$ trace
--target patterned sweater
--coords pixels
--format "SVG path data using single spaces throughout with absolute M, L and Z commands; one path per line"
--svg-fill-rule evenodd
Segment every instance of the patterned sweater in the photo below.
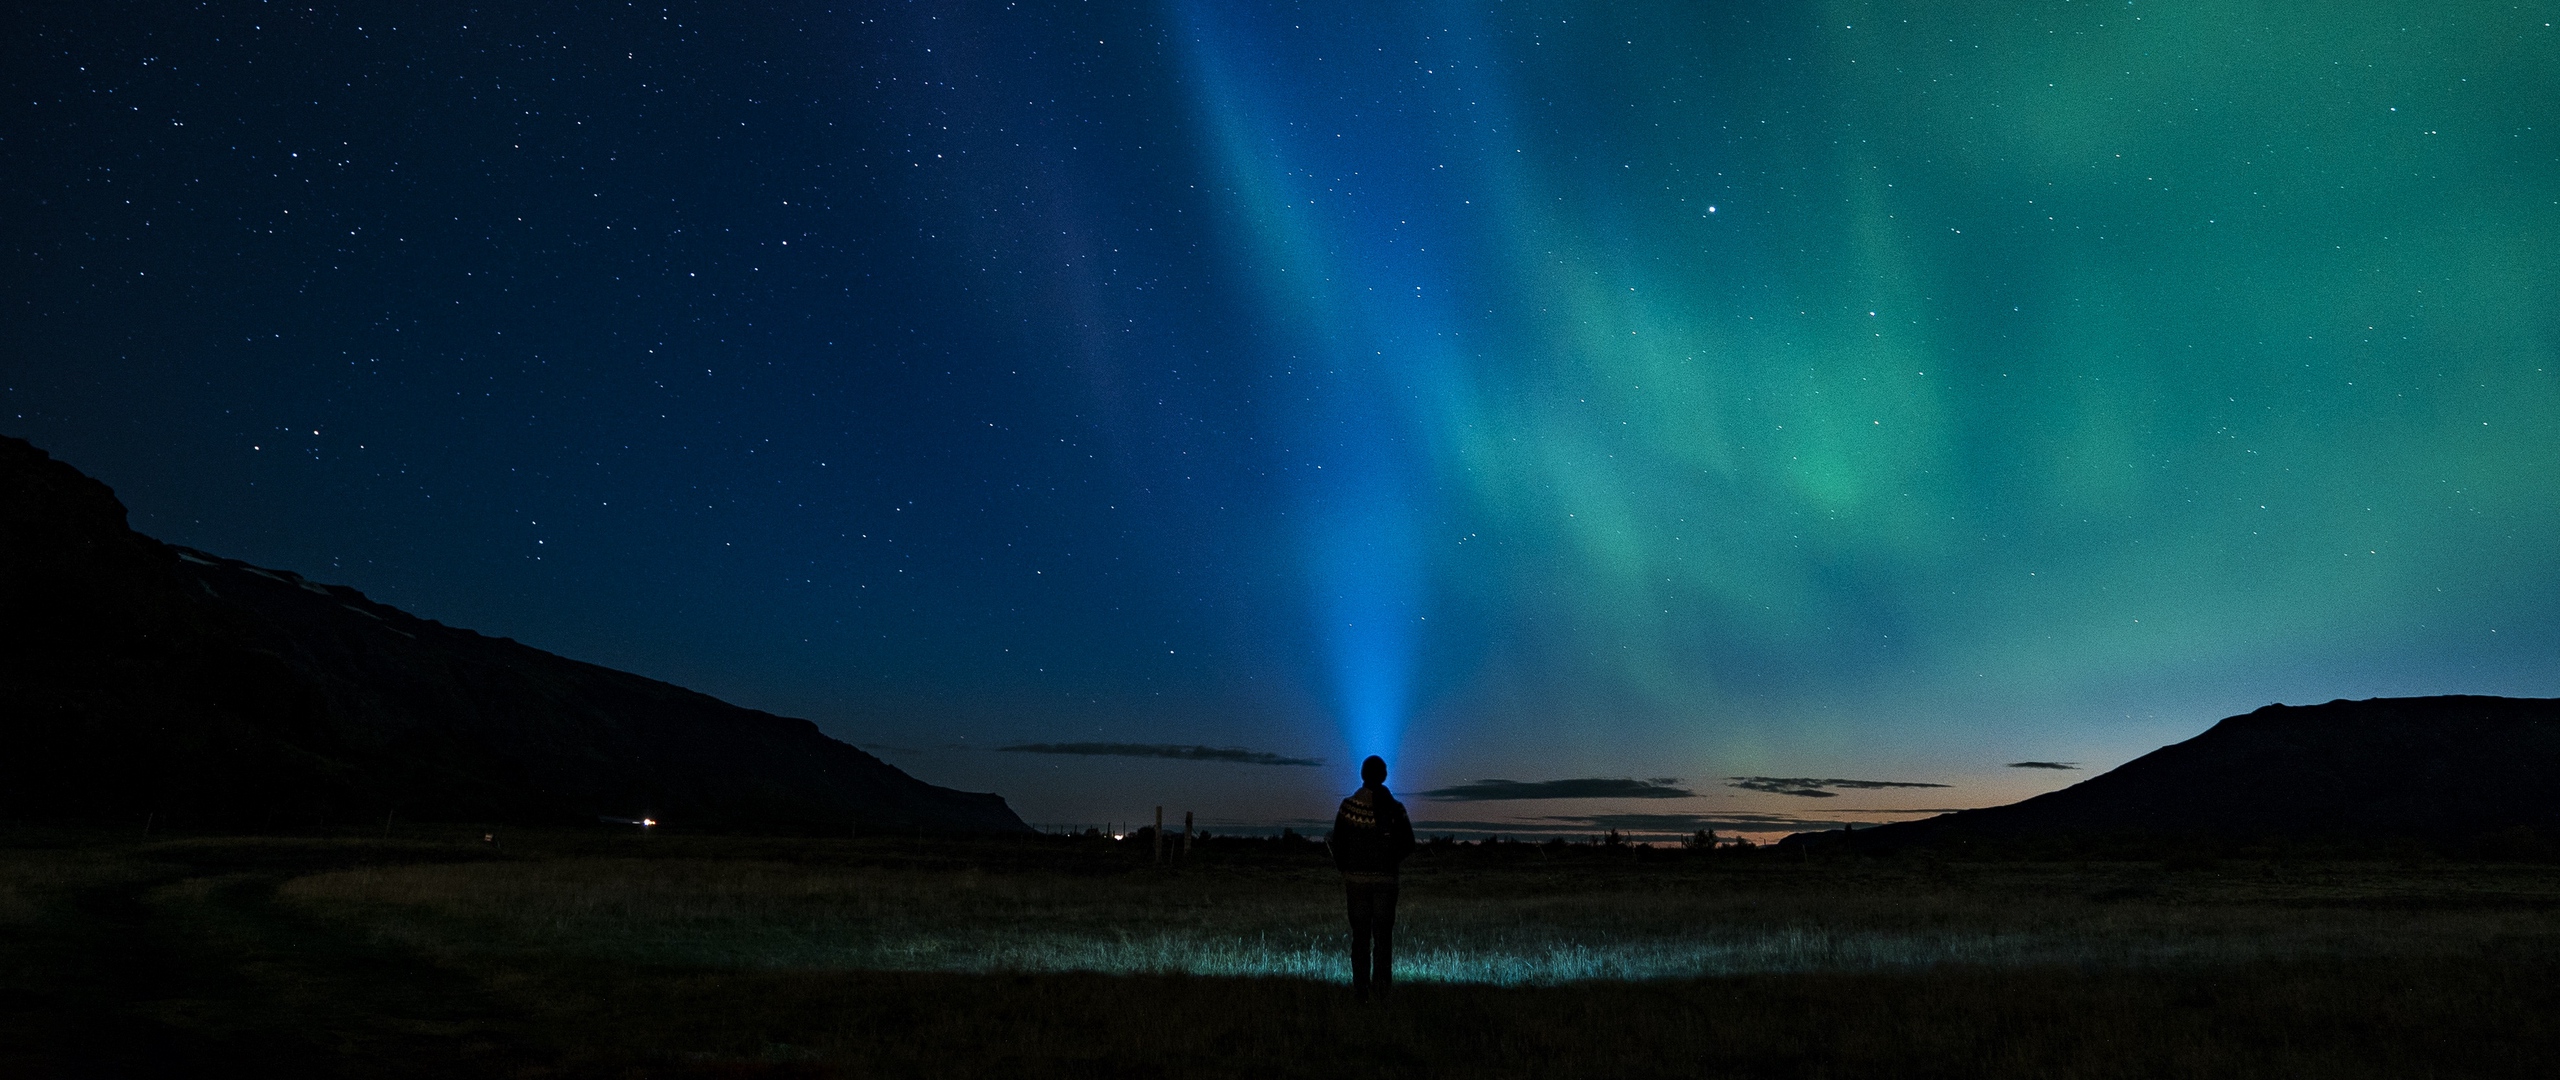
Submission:
M 1362 788 L 1341 802 L 1329 843 L 1337 867 L 1352 884 L 1392 884 L 1397 881 L 1399 864 L 1416 846 L 1410 819 L 1404 807 L 1381 784 Z

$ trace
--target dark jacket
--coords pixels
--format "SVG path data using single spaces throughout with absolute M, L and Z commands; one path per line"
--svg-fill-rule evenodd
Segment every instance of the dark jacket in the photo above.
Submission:
M 1384 884 L 1396 881 L 1399 863 L 1417 847 L 1407 810 L 1380 784 L 1363 787 L 1340 803 L 1329 844 L 1337 868 L 1353 883 Z

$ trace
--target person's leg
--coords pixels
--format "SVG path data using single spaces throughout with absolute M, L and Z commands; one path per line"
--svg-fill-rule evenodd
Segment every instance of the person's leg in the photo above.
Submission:
M 1393 948 L 1392 943 L 1395 910 L 1398 897 L 1398 885 L 1387 885 L 1374 887 L 1371 904 L 1373 985 L 1382 997 L 1389 989 L 1392 981 Z
M 1372 943 L 1371 897 L 1367 888 L 1356 884 L 1347 884 L 1346 889 L 1348 915 L 1351 926 L 1351 958 L 1352 988 L 1355 994 L 1366 995 L 1371 983 L 1371 967 L 1370 962 Z

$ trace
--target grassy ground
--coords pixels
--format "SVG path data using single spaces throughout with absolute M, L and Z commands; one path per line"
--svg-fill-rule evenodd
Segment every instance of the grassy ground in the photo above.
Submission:
M 943 843 L 510 833 L 496 849 L 468 834 L 417 830 L 405 837 L 116 839 L 18 832 L 0 846 L 0 1076 L 153 1075 L 203 1068 L 346 1076 L 1110 1075 L 1429 1076 L 2534 1076 L 2560 1045 L 2560 867 L 2432 863 L 1942 864 L 1919 860 L 1810 862 L 1596 849 L 1430 849 L 1411 866 L 1399 931 L 1403 986 L 1385 1006 L 1355 1004 L 1340 987 L 1338 888 L 1315 851 L 1270 844 L 1210 845 L 1183 864 L 1156 868 L 1129 845 L 1063 841 Z

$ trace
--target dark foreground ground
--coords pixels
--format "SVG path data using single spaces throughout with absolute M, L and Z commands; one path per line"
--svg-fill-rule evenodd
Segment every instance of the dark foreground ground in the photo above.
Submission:
M 1334 898 L 1321 861 L 1310 849 L 1230 843 L 1161 869 L 1129 846 L 1051 838 L 965 843 L 509 833 L 496 848 L 456 828 L 296 837 L 114 837 L 20 830 L 0 836 L 0 1076 L 838 1076 L 1516 1076 L 2377 1077 L 2549 1075 L 2560 1040 L 2560 868 L 2428 861 L 1945 864 L 1917 858 L 1819 861 L 1596 849 L 1433 850 L 1417 858 L 1405 900 L 1412 949 L 1450 981 L 1409 981 L 1388 1004 L 1364 1007 L 1302 966 L 1326 944 Z M 1707 977 L 1569 981 L 1576 972 L 1695 962 Z M 1505 950 L 1545 959 L 1504 969 Z

